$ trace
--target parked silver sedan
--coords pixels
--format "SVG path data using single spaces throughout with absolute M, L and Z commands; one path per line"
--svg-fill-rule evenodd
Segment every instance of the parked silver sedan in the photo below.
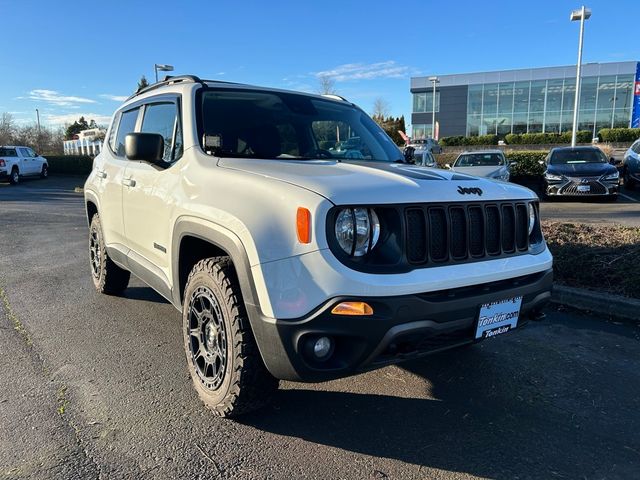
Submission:
M 509 164 L 501 150 L 486 150 L 461 153 L 452 165 L 446 165 L 446 167 L 454 171 L 480 177 L 484 177 L 508 182 L 510 177 Z

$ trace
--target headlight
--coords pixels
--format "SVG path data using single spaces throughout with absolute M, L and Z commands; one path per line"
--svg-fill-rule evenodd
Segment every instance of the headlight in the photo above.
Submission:
M 536 218 L 536 212 L 533 203 L 529 203 L 528 206 L 529 219 L 528 230 L 529 236 L 532 233 L 535 226 Z
M 336 218 L 335 229 L 336 238 L 339 245 L 346 254 L 358 257 L 364 255 L 373 249 L 379 239 L 380 231 L 380 225 L 378 217 L 374 210 L 366 208 L 347 208 L 340 211 Z
M 544 175 L 547 180 L 551 180 L 560 181 L 564 178 L 563 177 L 559 175 L 549 174 L 551 173 L 545 173 L 545 175 Z
M 616 172 L 606 175 L 605 174 L 602 178 L 602 180 L 606 181 L 608 180 L 612 181 L 620 179 L 619 178 L 619 172 L 616 171 Z

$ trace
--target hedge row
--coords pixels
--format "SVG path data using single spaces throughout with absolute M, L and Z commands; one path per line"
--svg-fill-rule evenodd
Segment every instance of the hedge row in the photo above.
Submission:
M 49 172 L 53 174 L 66 174 L 87 175 L 91 172 L 93 161 L 92 157 L 84 156 L 68 156 L 46 155 L 49 167 Z
M 504 137 L 505 143 L 509 145 L 559 144 L 567 144 L 571 142 L 572 131 L 568 131 L 559 134 L 555 133 L 540 133 L 508 134 Z M 489 145 L 497 145 L 499 140 L 498 135 L 483 135 L 479 136 L 457 136 L 443 137 L 440 141 L 441 145 L 446 146 Z M 600 142 L 630 142 L 634 141 L 640 137 L 640 128 L 615 128 L 613 129 L 601 129 L 598 134 Z M 578 143 L 592 143 L 592 132 L 587 130 L 577 131 L 576 137 Z
M 509 151 L 504 153 L 508 162 L 515 162 L 515 165 L 510 167 L 511 177 L 539 177 L 544 173 L 545 167 L 538 162 L 544 161 L 548 153 L 547 151 Z M 445 168 L 446 164 L 453 165 L 459 154 L 449 153 L 444 153 L 435 156 L 436 161 L 439 168 Z
M 476 145 L 498 145 L 498 135 L 481 135 L 479 136 L 456 136 L 444 137 L 438 142 L 443 146 L 453 146 Z
M 601 129 L 599 132 L 599 137 L 600 141 L 605 142 L 632 142 L 640 138 L 640 128 L 615 128 L 613 129 Z
M 509 145 L 514 145 L 551 144 L 562 144 L 571 142 L 572 132 L 568 131 L 560 134 L 552 133 L 507 134 L 505 137 L 505 143 Z M 592 131 L 577 131 L 576 138 L 577 143 L 591 143 L 592 139 Z
M 541 176 L 545 170 L 545 166 L 539 163 L 544 160 L 549 152 L 543 151 L 513 151 L 505 154 L 508 161 L 516 163 L 510 167 L 511 178 L 518 177 Z

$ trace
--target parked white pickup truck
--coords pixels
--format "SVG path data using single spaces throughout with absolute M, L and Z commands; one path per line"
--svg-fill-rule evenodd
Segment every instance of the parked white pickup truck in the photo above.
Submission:
M 8 178 L 10 183 L 15 185 L 20 182 L 20 177 L 29 176 L 40 176 L 42 179 L 48 177 L 48 163 L 46 159 L 35 152 L 29 147 L 19 146 L 0 146 L 0 180 Z

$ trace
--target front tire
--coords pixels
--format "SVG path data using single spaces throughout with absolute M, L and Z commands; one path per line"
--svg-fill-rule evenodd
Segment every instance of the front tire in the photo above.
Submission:
M 221 417 L 232 417 L 258 409 L 267 404 L 278 385 L 278 381 L 266 370 L 250 327 L 234 268 L 228 257 L 213 257 L 199 261 L 189 275 L 185 289 L 183 307 L 183 336 L 188 369 L 199 397 L 214 414 Z
M 17 185 L 18 184 L 20 179 L 19 174 L 17 167 L 14 167 L 12 170 L 9 178 L 10 184 L 15 185 Z
M 623 176 L 625 190 L 634 190 L 636 182 L 635 181 L 631 176 L 627 168 L 625 168 Z
M 110 259 L 106 250 L 99 214 L 95 214 L 91 220 L 89 244 L 90 262 L 93 283 L 98 292 L 109 295 L 117 295 L 127 288 L 130 278 L 130 273 L 117 265 Z
M 42 179 L 46 179 L 48 176 L 48 167 L 46 164 L 42 166 L 41 174 L 40 175 Z

